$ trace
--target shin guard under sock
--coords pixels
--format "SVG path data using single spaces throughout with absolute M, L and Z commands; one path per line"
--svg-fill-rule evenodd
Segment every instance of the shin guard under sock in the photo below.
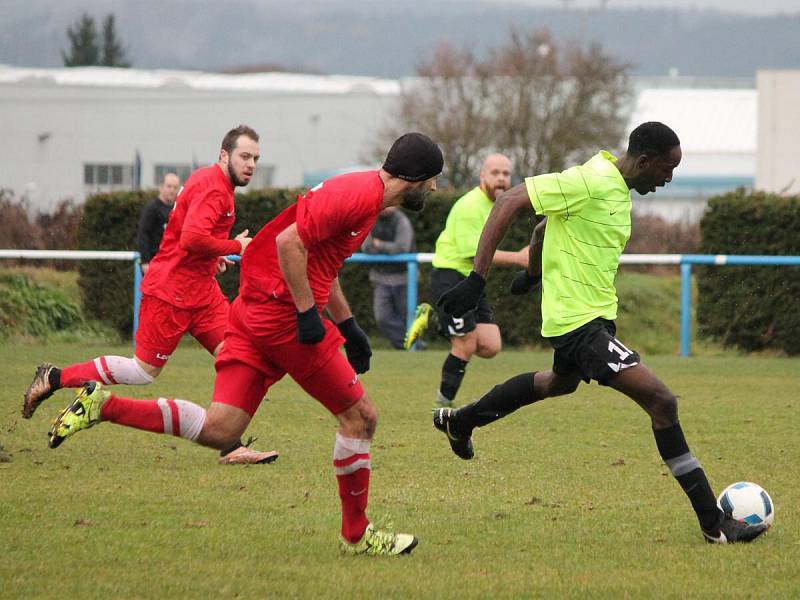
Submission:
M 476 402 L 457 410 L 454 421 L 454 426 L 457 432 L 470 433 L 474 427 L 481 427 L 510 414 L 523 406 L 528 405 L 540 399 L 536 394 L 534 388 L 534 379 L 535 371 L 515 376 L 503 383 L 496 386 Z
M 468 361 L 463 360 L 450 353 L 445 360 L 442 369 L 441 383 L 439 393 L 446 399 L 452 401 L 455 397 L 463 380 Z
M 721 519 L 721 512 L 717 505 L 716 499 L 700 463 L 691 453 L 679 422 L 672 426 L 664 429 L 654 430 L 654 435 L 660 455 L 688 497 L 694 509 L 702 528 L 707 531 L 715 530 Z

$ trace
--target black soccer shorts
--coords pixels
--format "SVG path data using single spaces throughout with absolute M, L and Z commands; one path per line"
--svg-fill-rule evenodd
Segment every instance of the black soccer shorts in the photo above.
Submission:
M 640 355 L 627 347 L 615 337 L 616 326 L 614 321 L 597 318 L 569 333 L 548 339 L 554 349 L 553 371 L 558 375 L 567 377 L 578 372 L 587 384 L 592 378 L 605 386 L 611 378 L 623 370 L 639 364 Z
M 445 337 L 462 336 L 475 329 L 478 323 L 487 323 L 492 324 L 496 323 L 495 316 L 486 296 L 482 294 L 479 299 L 477 308 L 466 313 L 461 318 L 455 318 L 447 314 L 436 305 L 439 334 Z M 466 278 L 458 271 L 451 269 L 440 269 L 434 268 L 431 275 L 430 294 L 434 301 L 438 303 L 439 298 L 447 291 Z

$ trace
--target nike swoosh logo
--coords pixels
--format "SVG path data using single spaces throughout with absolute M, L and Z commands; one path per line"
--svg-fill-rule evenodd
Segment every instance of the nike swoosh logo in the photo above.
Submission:
M 359 235 L 361 233 L 358 231 L 351 231 L 350 234 L 351 236 L 355 237 Z
M 611 216 L 615 215 L 617 211 L 613 211 L 609 212 L 609 215 Z
M 353 496 L 358 496 L 364 494 L 367 490 L 367 488 L 365 488 L 357 492 L 352 491 L 349 493 Z

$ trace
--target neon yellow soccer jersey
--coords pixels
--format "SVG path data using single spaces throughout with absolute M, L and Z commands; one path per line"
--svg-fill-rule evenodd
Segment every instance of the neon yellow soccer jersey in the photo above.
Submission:
M 631 233 L 631 193 L 615 164 L 617 159 L 607 151 L 601 151 L 584 164 L 560 172 L 526 178 L 525 183 L 535 213 L 548 216 L 543 247 L 542 314 L 542 336 L 556 337 L 567 333 L 596 318 L 616 319 L 618 302 L 614 282 L 620 258 Z
M 483 228 L 493 207 L 493 203 L 480 187 L 476 187 L 457 200 L 452 207 L 447 218 L 445 228 L 437 239 L 432 264 L 434 268 L 455 269 L 465 276 L 469 275 L 473 268 L 473 261 Z

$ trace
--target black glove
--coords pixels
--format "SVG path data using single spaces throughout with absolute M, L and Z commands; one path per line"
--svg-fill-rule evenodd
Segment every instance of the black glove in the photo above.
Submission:
M 527 293 L 532 289 L 539 286 L 541 283 L 541 273 L 535 276 L 530 274 L 526 268 L 517 272 L 511 282 L 509 288 L 509 292 L 513 295 L 522 295 Z
M 345 342 L 344 346 L 348 361 L 356 372 L 360 374 L 368 371 L 370 367 L 370 358 L 372 354 L 368 337 L 356 322 L 354 317 L 351 317 L 337 324 L 338 329 L 345 338 Z
M 438 300 L 437 305 L 446 313 L 457 318 L 476 308 L 481 295 L 487 282 L 477 272 L 472 271 L 467 278 L 463 280 L 443 294 Z
M 316 304 L 304 312 L 296 311 L 298 335 L 299 342 L 303 344 L 316 344 L 320 342 L 325 338 L 326 331 L 316 306 Z

